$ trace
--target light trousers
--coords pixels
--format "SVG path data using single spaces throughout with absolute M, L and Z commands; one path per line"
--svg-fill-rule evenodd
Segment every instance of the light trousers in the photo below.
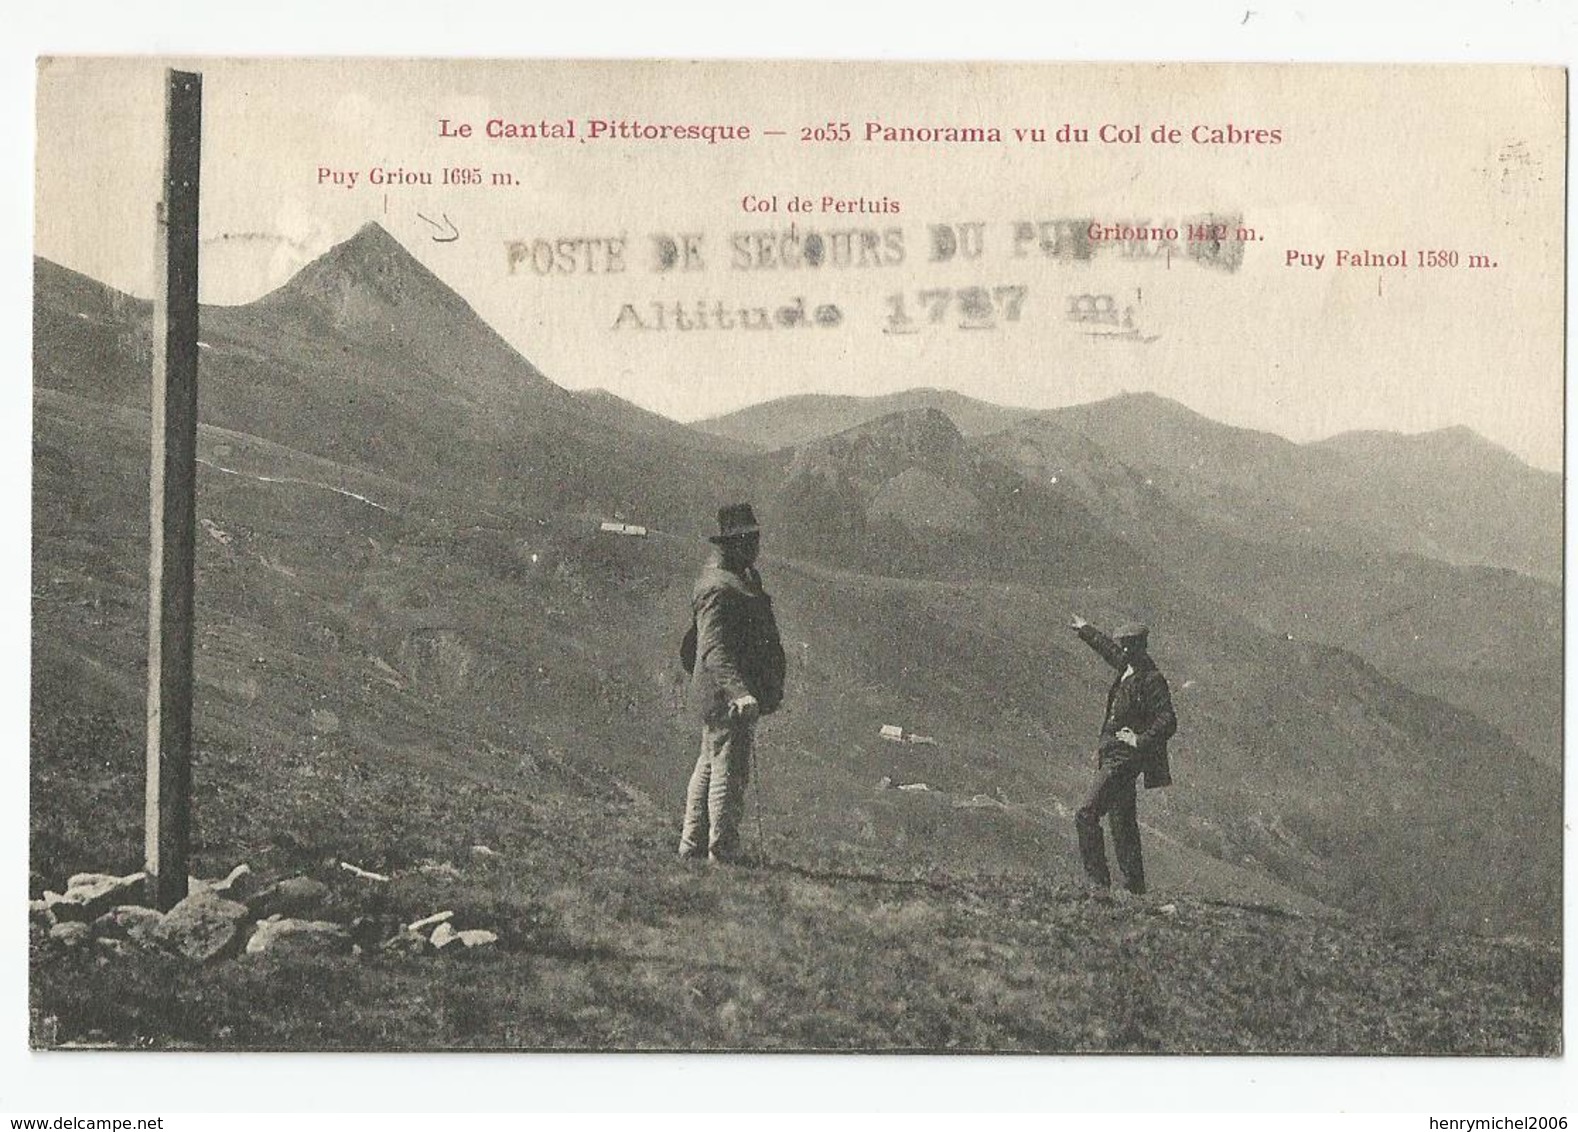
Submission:
M 680 849 L 681 856 L 698 857 L 704 853 L 721 860 L 737 859 L 740 852 L 740 827 L 744 812 L 755 726 L 755 722 L 732 721 L 704 725 L 700 754 L 689 781 Z

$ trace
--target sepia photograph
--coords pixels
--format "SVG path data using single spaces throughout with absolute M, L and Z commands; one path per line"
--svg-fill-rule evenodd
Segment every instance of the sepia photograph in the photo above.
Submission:
M 33 198 L 27 1032 L 32 1050 L 1313 1055 L 1558 1059 L 1563 1055 L 1563 508 L 1567 71 L 1538 65 L 873 62 L 49 55 L 37 59 Z

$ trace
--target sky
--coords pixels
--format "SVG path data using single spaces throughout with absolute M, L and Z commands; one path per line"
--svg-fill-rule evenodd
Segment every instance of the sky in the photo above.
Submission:
M 1174 398 L 1215 419 L 1308 441 L 1355 428 L 1415 431 L 1465 424 L 1541 468 L 1561 463 L 1563 75 L 1534 68 L 562 63 L 192 59 L 182 63 L 205 75 L 201 284 L 206 302 L 249 302 L 370 220 L 381 223 L 554 381 L 571 388 L 602 387 L 675 419 L 694 420 L 784 395 L 813 392 L 875 394 L 928 385 L 1037 409 L 1145 390 Z M 36 253 L 137 295 L 150 294 L 165 59 L 45 59 L 37 72 Z M 748 127 L 749 141 L 588 137 L 595 121 Z M 1187 253 L 1190 218 L 1227 218 L 1230 250 L 1245 226 L 1237 267 L 1203 266 Z M 716 310 L 766 307 L 775 328 L 678 330 L 670 308 Z M 1134 244 L 1099 238 L 1083 261 L 1055 241 L 1095 223 L 1176 231 Z M 883 140 L 884 128 L 997 128 L 1003 141 Z M 488 121 L 575 124 L 576 138 L 487 138 Z M 822 239 L 823 263 L 786 265 L 777 250 L 788 232 L 790 252 Z M 1069 318 L 1080 306 L 1114 312 L 1118 324 Z M 677 250 L 689 235 L 691 252 L 660 271 L 665 238 Z M 1427 252 L 1456 253 L 1456 267 L 1420 267 Z M 804 302 L 804 320 L 784 329 L 776 313 Z

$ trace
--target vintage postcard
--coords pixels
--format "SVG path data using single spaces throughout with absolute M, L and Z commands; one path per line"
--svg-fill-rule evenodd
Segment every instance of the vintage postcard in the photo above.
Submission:
M 34 1048 L 1557 1055 L 1562 1052 L 1562 549 L 1566 71 L 1551 67 L 441 60 L 45 57 L 38 62 L 33 344 L 30 1033 Z

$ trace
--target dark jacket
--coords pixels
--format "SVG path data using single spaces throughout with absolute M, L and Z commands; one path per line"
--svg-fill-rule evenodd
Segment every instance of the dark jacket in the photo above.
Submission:
M 1101 733 L 1103 747 L 1114 741 L 1118 732 L 1127 727 L 1137 735 L 1136 751 L 1145 758 L 1144 779 L 1147 788 L 1164 787 L 1172 783 L 1166 743 L 1176 733 L 1177 723 L 1166 680 L 1149 656 L 1142 654 L 1131 661 L 1124 658 L 1122 651 L 1113 640 L 1096 628 L 1087 625 L 1079 630 L 1079 636 L 1119 673 L 1108 693 L 1106 713 Z
M 754 568 L 737 575 L 714 561 L 704 569 L 693 590 L 693 610 L 696 626 L 696 659 L 689 692 L 690 702 L 705 721 L 715 723 L 727 720 L 729 703 L 748 694 L 756 698 L 764 715 L 777 709 L 783 697 L 786 661 L 770 601 Z

